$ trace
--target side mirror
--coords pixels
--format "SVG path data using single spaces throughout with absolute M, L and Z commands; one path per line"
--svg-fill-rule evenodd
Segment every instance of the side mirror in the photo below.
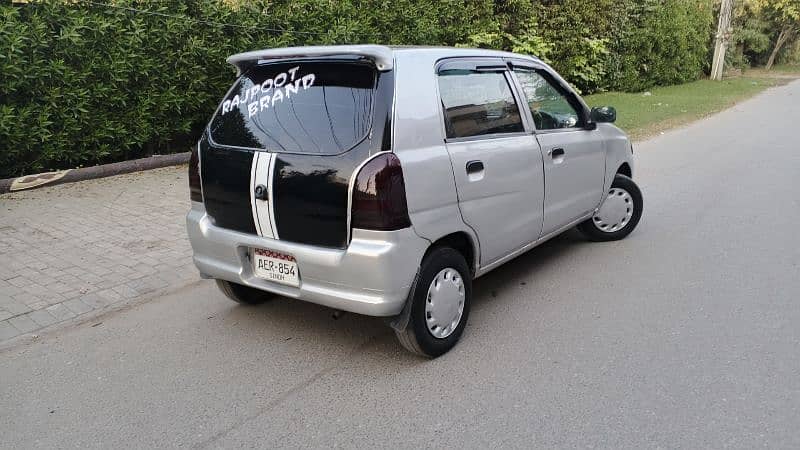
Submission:
M 616 120 L 616 112 L 615 108 L 608 106 L 598 107 L 592 108 L 590 115 L 591 121 L 597 123 L 614 123 Z

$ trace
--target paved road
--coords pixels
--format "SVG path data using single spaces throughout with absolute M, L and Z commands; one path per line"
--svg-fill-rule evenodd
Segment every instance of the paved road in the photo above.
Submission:
M 638 230 L 622 243 L 590 244 L 569 233 L 475 282 L 475 305 L 464 339 L 455 350 L 434 362 L 406 355 L 380 320 L 351 315 L 333 321 L 325 308 L 284 299 L 256 308 L 238 307 L 222 298 L 208 282 L 196 282 L 176 292 L 0 352 L 0 428 L 4 447 L 331 447 L 628 447 L 800 448 L 800 246 L 798 241 L 800 153 L 796 130 L 800 115 L 800 81 L 771 91 L 720 115 L 638 145 L 638 174 L 646 199 L 646 212 Z

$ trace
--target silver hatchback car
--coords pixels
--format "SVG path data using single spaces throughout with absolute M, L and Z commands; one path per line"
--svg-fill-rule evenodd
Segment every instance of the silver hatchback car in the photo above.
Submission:
M 276 294 L 365 315 L 386 317 L 406 349 L 432 358 L 455 346 L 466 325 L 470 309 L 473 280 L 575 225 L 593 241 L 620 240 L 638 224 L 643 208 L 642 194 L 633 180 L 632 143 L 616 126 L 613 107 L 590 109 L 564 79 L 540 60 L 524 55 L 479 49 L 396 47 L 363 45 L 271 49 L 233 55 L 227 60 L 238 68 L 239 76 L 218 107 L 192 155 L 189 171 L 192 205 L 186 221 L 195 261 L 202 277 L 215 279 L 222 292 L 237 302 L 256 305 Z

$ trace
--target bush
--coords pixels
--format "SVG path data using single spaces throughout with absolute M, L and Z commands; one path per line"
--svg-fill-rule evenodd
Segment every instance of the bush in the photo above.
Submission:
M 609 47 L 613 34 L 611 24 L 615 16 L 616 2 L 612 0 L 600 0 L 589 2 L 582 0 L 544 1 L 536 11 L 542 34 L 547 41 L 555 44 L 549 58 L 552 65 L 580 90 L 584 92 L 593 92 L 607 88 L 608 65 L 607 60 L 610 54 Z
M 711 3 L 700 0 L 629 0 L 625 5 L 627 10 L 611 50 L 613 55 L 609 88 L 626 91 L 640 91 L 656 85 L 676 84 L 698 79 L 708 68 L 712 35 L 714 28 Z
M 582 92 L 593 92 L 607 90 L 638 91 L 657 85 L 681 83 L 699 78 L 706 68 L 714 25 L 710 2 L 702 0 L 598 0 L 590 2 L 583 0 L 549 0 L 533 1 L 518 0 L 498 3 L 495 11 L 498 21 L 487 30 L 471 34 L 465 43 L 470 45 L 526 52 L 536 55 L 550 64 Z
M 194 142 L 222 96 L 234 79 L 234 70 L 224 59 L 233 53 L 260 48 L 292 45 L 366 42 L 454 44 L 465 39 L 472 23 L 491 16 L 491 2 L 469 1 L 416 2 L 411 0 L 373 1 L 373 7 L 362 9 L 357 1 L 320 2 L 311 0 L 249 2 L 237 8 L 216 0 L 152 1 L 123 1 L 115 4 L 182 17 L 182 19 L 95 6 L 87 3 L 52 0 L 22 5 L 0 7 L 0 118 L 0 178 L 48 170 L 130 159 L 154 154 L 186 151 Z M 224 27 L 216 23 L 236 24 Z
M 151 11 L 154 15 L 96 5 L 79 0 L 45 0 L 0 8 L 0 178 L 36 172 L 129 159 L 160 153 L 186 151 L 195 140 L 234 77 L 234 69 L 225 63 L 226 56 L 245 50 L 293 45 L 360 43 L 463 45 L 485 46 L 538 55 L 548 62 L 584 92 L 609 89 L 638 90 L 657 84 L 677 83 L 698 77 L 705 66 L 712 26 L 710 6 L 701 0 L 560 0 L 345 0 L 321 2 L 317 0 L 116 0 L 116 6 Z
M 0 72 L 5 75 L 0 87 L 0 141 L 4 147 L 0 152 L 1 177 L 52 169 L 127 159 L 159 152 L 185 151 L 232 78 L 232 71 L 224 62 L 225 57 L 236 49 L 247 48 L 259 38 L 246 29 L 229 30 L 215 26 L 199 26 L 195 22 L 57 2 L 47 2 L 15 7 L 2 7 L 0 26 Z M 216 7 L 214 2 L 203 2 L 203 11 L 216 20 L 235 22 L 227 8 Z M 188 14 L 189 6 L 164 3 L 150 7 L 161 12 Z

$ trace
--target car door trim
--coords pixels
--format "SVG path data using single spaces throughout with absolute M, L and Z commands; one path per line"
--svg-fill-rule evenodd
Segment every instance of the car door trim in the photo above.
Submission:
M 525 136 L 531 134 L 526 131 L 522 131 L 520 132 L 500 133 L 496 133 L 481 135 L 470 136 L 454 138 L 445 138 L 445 143 L 459 143 L 477 141 L 497 139 L 506 139 Z
M 517 257 L 538 246 L 591 217 L 594 213 L 594 210 L 588 214 L 583 215 L 561 227 L 517 249 L 487 265 L 479 267 L 474 278 L 477 278 L 486 274 L 507 262 Z

